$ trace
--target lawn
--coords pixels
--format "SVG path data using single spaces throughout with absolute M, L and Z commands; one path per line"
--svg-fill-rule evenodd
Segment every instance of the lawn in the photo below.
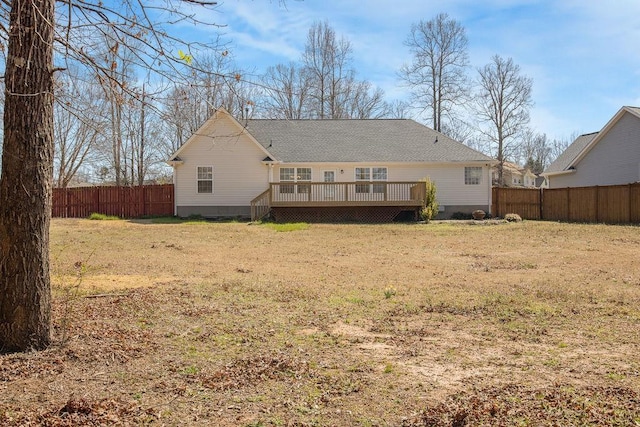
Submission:
M 640 426 L 640 227 L 533 222 L 486 225 L 451 223 L 370 225 L 342 224 L 296 224 L 284 227 L 244 223 L 54 220 L 51 228 L 55 345 L 43 352 L 0 356 L 0 425 L 387 426 L 542 425 Z

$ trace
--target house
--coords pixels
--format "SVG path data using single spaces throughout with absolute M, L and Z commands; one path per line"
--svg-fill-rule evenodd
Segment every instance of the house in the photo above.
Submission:
M 175 212 L 177 216 L 201 215 L 205 217 L 251 217 L 256 220 L 270 212 L 278 221 L 301 220 L 338 220 L 389 221 L 407 212 L 414 216 L 423 202 L 425 176 L 435 182 L 441 217 L 446 218 L 457 212 L 469 213 L 477 209 L 490 210 L 491 202 L 490 158 L 472 149 L 412 120 L 401 119 L 351 120 L 251 120 L 240 122 L 221 108 L 166 161 L 174 168 Z
M 640 181 L 640 108 L 632 107 L 622 107 L 606 125 L 598 132 L 581 135 L 548 167 L 542 175 L 546 177 L 550 188 L 582 187 L 627 184 Z
M 505 161 L 503 164 L 503 186 L 508 187 L 516 187 L 533 188 L 537 187 L 536 180 L 538 177 L 528 168 L 523 168 L 514 163 Z M 493 185 L 500 186 L 499 171 L 499 164 L 495 164 L 492 168 L 492 177 Z

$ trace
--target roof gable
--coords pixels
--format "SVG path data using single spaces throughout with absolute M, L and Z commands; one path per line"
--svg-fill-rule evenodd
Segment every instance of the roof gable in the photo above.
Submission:
M 579 154 L 598 134 L 598 131 L 593 133 L 585 134 L 581 135 L 568 146 L 563 153 L 561 153 L 555 161 L 550 164 L 544 172 L 544 174 L 556 173 L 569 170 L 573 162 Z
M 276 159 L 283 162 L 472 162 L 476 161 L 491 162 L 491 158 L 423 125 L 411 120 L 402 119 L 328 120 L 258 120 L 247 121 L 247 130 Z
M 238 131 L 238 136 L 243 135 L 247 136 L 251 142 L 257 146 L 266 156 L 264 161 L 271 161 L 272 156 L 270 152 L 254 138 L 251 134 L 247 132 L 246 128 L 239 122 L 224 108 L 218 108 L 206 122 L 195 132 L 191 135 L 187 141 L 183 144 L 171 155 L 167 161 L 170 165 L 181 161 L 179 155 L 188 147 L 204 135 L 211 135 L 212 132 L 207 130 L 213 127 L 217 120 L 230 120 Z
M 623 106 L 609 121 L 599 132 L 582 135 L 575 140 L 545 171 L 543 175 L 556 174 L 568 172 L 575 168 L 577 165 L 593 148 L 619 121 L 625 114 L 630 114 L 640 119 L 640 108 L 635 107 Z

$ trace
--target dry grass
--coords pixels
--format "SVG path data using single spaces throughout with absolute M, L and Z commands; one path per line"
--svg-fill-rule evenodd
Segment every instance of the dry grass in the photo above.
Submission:
M 0 356 L 0 425 L 109 425 L 336 426 L 591 425 L 640 425 L 640 231 L 637 227 L 529 222 L 488 226 L 442 223 L 423 225 L 323 225 L 297 226 L 287 233 L 264 225 L 206 223 L 154 224 L 150 222 L 53 220 L 52 237 L 56 345 L 44 352 Z

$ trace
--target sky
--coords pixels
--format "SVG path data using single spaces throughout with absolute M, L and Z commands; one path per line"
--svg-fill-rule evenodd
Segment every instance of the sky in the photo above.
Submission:
M 414 22 L 427 21 L 444 12 L 464 26 L 468 37 L 470 62 L 475 77 L 476 69 L 488 63 L 495 54 L 514 60 L 523 74 L 533 79 L 533 103 L 530 125 L 538 132 L 547 134 L 549 138 L 568 139 L 573 135 L 601 130 L 623 105 L 640 106 L 640 0 L 315 0 L 222 0 L 211 19 L 223 26 L 216 30 L 229 44 L 229 52 L 239 68 L 258 75 L 265 71 L 267 67 L 300 60 L 309 29 L 316 21 L 327 21 L 339 37 L 344 37 L 352 44 L 353 64 L 359 80 L 367 80 L 384 90 L 387 101 L 408 98 L 409 89 L 403 86 L 396 75 L 402 64 L 411 62 L 411 55 L 404 43 Z M 429 120 L 423 115 L 414 118 L 427 124 Z

